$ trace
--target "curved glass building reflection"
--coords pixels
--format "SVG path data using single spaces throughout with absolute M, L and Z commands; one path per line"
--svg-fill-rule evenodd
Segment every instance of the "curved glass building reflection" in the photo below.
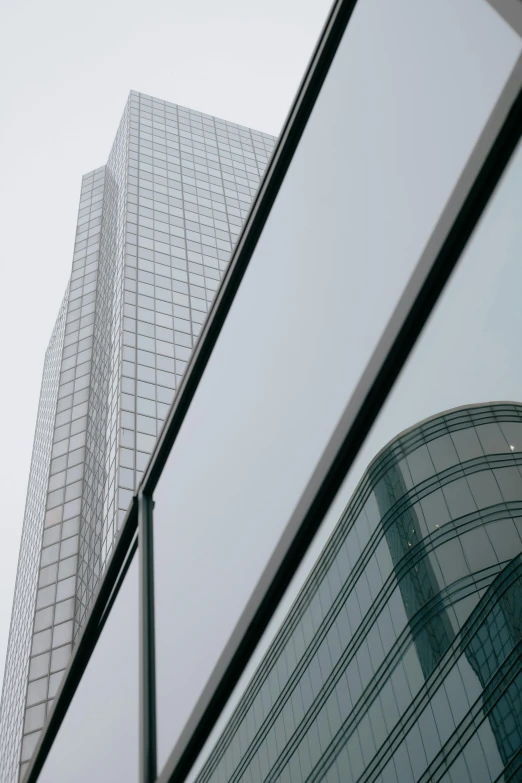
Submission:
M 379 783 L 522 781 L 522 404 L 493 403 L 456 409 L 431 418 L 394 438 L 370 464 L 327 544 L 202 771 L 196 783 L 272 783 L 375 781 Z

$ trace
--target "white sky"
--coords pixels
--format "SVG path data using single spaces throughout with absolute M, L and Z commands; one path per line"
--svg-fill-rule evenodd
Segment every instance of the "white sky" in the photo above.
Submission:
M 0 488 L 3 512 L 0 521 L 0 678 L 3 671 L 44 354 L 70 272 L 81 174 L 105 164 L 129 90 L 134 89 L 270 133 L 278 134 L 330 7 L 330 0 L 147 0 L 92 0 L 87 5 L 65 0 L 3 0 L 0 30 L 0 71 L 3 75 L 0 116 L 0 244 L 2 279 L 0 290 L 0 347 L 3 371 L 0 387 Z

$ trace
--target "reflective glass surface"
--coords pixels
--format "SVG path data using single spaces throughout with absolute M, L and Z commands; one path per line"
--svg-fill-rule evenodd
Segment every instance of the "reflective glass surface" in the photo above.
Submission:
M 522 404 L 497 404 L 462 407 L 423 422 L 391 441 L 369 465 L 264 659 L 246 687 L 232 718 L 206 762 L 191 779 L 200 783 L 269 780 L 291 783 L 327 779 L 342 783 L 363 779 L 405 781 L 436 780 L 437 765 L 455 742 L 473 731 L 483 769 L 494 778 L 522 747 L 519 703 L 522 697 L 522 629 L 518 615 L 522 605 L 522 459 L 509 446 L 522 430 Z M 486 428 L 491 437 L 476 458 L 468 461 L 465 444 Z M 450 468 L 436 470 L 432 454 L 439 453 L 441 438 L 454 458 Z M 423 476 L 414 480 L 414 464 L 423 467 Z
M 369 461 L 384 444 L 398 433 L 439 412 L 456 407 L 500 401 L 517 402 L 522 398 L 522 365 L 518 359 L 518 342 L 522 329 L 522 316 L 518 302 L 522 276 L 519 260 L 522 243 L 522 232 L 518 218 L 518 208 L 522 195 L 522 150 L 520 144 L 497 189 L 394 387 L 347 480 L 345 492 L 352 491 Z M 455 447 L 469 460 L 479 457 L 487 450 L 503 454 L 506 449 L 505 438 L 494 428 L 483 425 L 473 435 L 455 434 Z M 442 438 L 434 447 L 433 459 L 435 468 L 449 467 L 456 458 L 451 444 Z M 513 453 L 522 448 L 522 432 L 512 439 Z M 418 460 L 413 469 L 419 474 L 427 469 Z M 476 491 L 489 493 L 489 487 L 479 486 Z
M 471 0 L 432 2 L 364 0 L 358 3 L 299 146 L 155 493 L 155 569 L 159 766 L 163 766 L 237 622 L 405 286 L 520 52 L 520 41 L 488 4 Z
M 68 783 L 72 780 L 82 783 L 120 781 L 138 781 L 139 688 L 138 683 L 138 651 L 139 647 L 138 628 L 138 556 L 134 557 L 118 595 L 39 777 L 39 783 Z
M 520 306 L 522 229 L 518 215 L 522 196 L 522 149 L 520 145 L 345 482 L 259 650 L 248 684 L 243 681 L 228 709 L 229 723 L 213 739 L 213 750 L 191 778 L 199 783 L 251 783 L 261 781 L 345 783 L 362 779 L 379 783 L 483 783 L 520 781 L 522 766 L 522 366 L 518 357 L 522 323 Z

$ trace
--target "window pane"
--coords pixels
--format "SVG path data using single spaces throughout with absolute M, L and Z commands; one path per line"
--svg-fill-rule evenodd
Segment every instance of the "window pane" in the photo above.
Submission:
M 518 302 L 522 283 L 520 252 L 522 245 L 522 228 L 517 214 L 522 197 L 522 147 L 520 143 L 486 211 L 391 393 L 358 458 L 359 471 L 353 470 L 347 481 L 352 488 L 371 459 L 385 444 L 403 430 L 415 426 L 424 419 L 454 408 L 505 402 L 506 422 L 498 415 L 498 423 L 473 426 L 468 414 L 462 411 L 460 428 L 450 433 L 460 463 L 476 461 L 478 467 L 486 454 L 491 458 L 487 482 L 496 501 L 520 498 L 522 487 L 519 470 L 505 456 L 522 453 L 519 438 L 520 424 L 507 412 L 522 399 L 522 363 L 518 361 L 518 345 L 522 332 L 522 312 Z M 463 512 L 472 506 L 467 489 L 458 493 Z M 484 482 L 476 499 L 483 505 L 486 486 Z M 481 474 L 469 482 L 474 495 Z M 492 414 L 486 410 L 480 416 L 491 419 Z M 441 463 L 439 470 L 447 466 Z
M 105 625 L 39 777 L 39 783 L 69 783 L 74 780 L 78 783 L 92 783 L 96 781 L 138 781 L 139 686 L 138 681 L 138 650 L 139 646 L 138 625 L 138 559 L 135 555 Z
M 155 494 L 155 553 L 159 768 L 164 764 L 229 638 L 380 337 L 513 66 L 521 42 L 487 3 L 474 0 L 398 0 L 360 0 L 350 23 Z M 426 453 L 426 466 L 434 468 Z
M 522 363 L 518 360 L 522 326 L 522 309 L 516 305 L 522 285 L 520 204 L 522 200 L 522 148 L 521 144 L 320 530 L 256 653 L 213 735 L 189 779 L 191 783 L 219 783 L 224 780 L 335 781 L 380 780 L 377 770 L 385 770 L 384 781 L 438 780 L 447 762 L 453 781 L 496 781 L 511 778 L 522 750 L 522 660 L 520 614 L 522 603 L 522 452 L 518 438 L 522 416 Z M 277 750 L 267 759 L 263 744 L 283 711 L 292 705 L 318 663 L 321 675 L 286 731 L 277 730 Z M 363 506 L 368 507 L 373 498 L 365 544 L 352 546 Z M 303 640 L 291 666 L 280 672 L 292 639 Z M 413 482 L 404 482 L 403 465 L 417 457 L 421 461 Z M 434 470 L 426 470 L 425 446 L 433 459 Z M 376 553 L 383 565 L 380 582 L 375 569 Z M 333 640 L 333 628 L 338 636 L 324 656 L 324 640 Z M 342 553 L 347 550 L 354 556 L 350 565 Z

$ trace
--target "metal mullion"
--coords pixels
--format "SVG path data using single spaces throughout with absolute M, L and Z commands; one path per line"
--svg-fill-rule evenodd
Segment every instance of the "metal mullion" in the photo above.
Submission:
M 156 743 L 156 701 L 155 676 L 154 605 L 153 550 L 153 539 L 152 516 L 153 501 L 150 496 L 141 491 L 138 497 L 138 529 L 140 573 L 139 577 L 140 647 L 140 668 L 139 672 L 140 688 L 140 709 L 139 776 L 140 783 L 155 783 L 157 762 Z

